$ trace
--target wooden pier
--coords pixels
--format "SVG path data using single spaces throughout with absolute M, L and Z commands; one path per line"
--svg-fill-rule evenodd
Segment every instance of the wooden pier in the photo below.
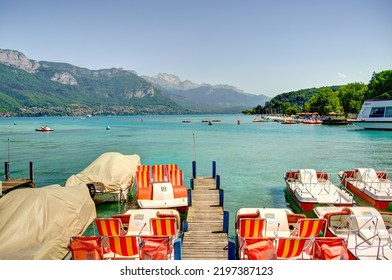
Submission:
M 223 209 L 223 191 L 219 185 L 220 179 L 215 176 L 211 177 L 196 177 L 192 179 L 193 183 L 191 183 L 192 187 L 190 191 L 190 199 L 191 203 L 189 208 L 187 220 L 183 238 L 182 251 L 182 259 L 187 260 L 225 260 L 230 259 L 230 249 L 228 235 L 228 225 L 229 213 Z
M 30 178 L 10 178 L 10 173 L 9 162 L 5 162 L 5 179 L 2 183 L 2 190 L 0 194 L 0 197 L 11 191 L 15 189 L 22 188 L 31 188 L 35 187 L 34 179 L 33 164 L 31 161 L 29 165 L 30 171 Z
M 18 178 L 16 179 L 10 179 L 3 181 L 2 182 L 2 195 L 4 195 L 10 191 L 11 191 L 18 188 L 25 188 L 29 187 L 31 188 L 35 186 L 34 182 L 27 178 L 26 179 L 22 178 Z

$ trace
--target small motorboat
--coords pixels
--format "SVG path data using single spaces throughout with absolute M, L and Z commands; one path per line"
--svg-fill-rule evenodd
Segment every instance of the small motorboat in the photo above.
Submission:
M 354 170 L 350 170 L 339 172 L 340 181 L 343 186 L 356 195 L 378 209 L 382 210 L 386 210 L 392 201 L 392 181 L 388 177 L 387 171 L 377 171 L 371 168 L 355 168 Z
M 321 259 L 325 260 L 332 259 L 349 259 L 346 245 L 343 238 L 337 237 L 326 237 L 326 219 L 322 218 L 308 218 L 303 214 L 295 214 L 291 210 L 284 208 L 242 208 L 237 211 L 235 222 L 237 251 L 237 259 L 246 260 L 265 260 L 288 259 L 316 260 Z
M 391 237 L 392 216 L 392 212 L 380 212 L 376 209 L 372 207 L 326 207 L 317 207 L 313 209 L 316 216 L 327 220 L 327 225 L 326 236 L 345 238 L 347 243 L 350 259 L 369 260 L 392 260 L 392 235 Z
M 263 122 L 265 121 L 261 118 L 255 118 L 251 121 L 254 122 Z
M 6 194 L 0 200 L 0 211 L 1 215 L 0 226 L 0 238 L 7 241 L 0 243 L 0 260 L 62 260 L 68 255 L 69 251 L 68 247 L 71 237 L 78 235 L 83 235 L 96 217 L 96 209 L 87 189 L 77 185 L 66 187 L 56 184 L 43 187 L 18 189 Z
M 108 152 L 101 155 L 80 172 L 69 177 L 65 184 L 66 187 L 81 184 L 85 186 L 89 189 L 92 198 L 96 204 L 110 202 L 120 202 L 127 201 L 129 193 L 135 181 L 136 172 L 137 168 L 140 164 L 140 158 L 139 154 L 125 155 L 115 152 Z
M 183 185 L 183 174 L 182 170 L 178 168 L 177 164 L 155 164 L 150 167 L 150 165 L 144 165 L 138 166 L 138 170 L 136 173 L 136 181 L 137 201 L 140 208 L 145 209 L 168 208 L 176 209 L 182 214 L 186 215 L 188 211 L 188 195 L 186 186 Z
M 137 260 L 181 260 L 181 240 L 182 236 L 180 220 L 180 215 L 177 210 L 169 209 L 131 209 L 122 214 L 116 214 L 108 218 L 95 218 L 95 225 L 98 232 L 98 236 L 77 236 L 73 237 L 70 245 L 72 252 L 72 259 L 77 260 L 86 260 L 90 259 L 101 260 L 128 260 L 132 259 Z M 91 240 L 95 240 L 99 241 L 94 244 Z
M 48 132 L 53 131 L 55 130 L 49 127 L 50 126 L 44 125 L 46 126 L 42 126 L 39 128 L 35 129 L 36 131 L 43 132 Z
M 328 173 L 324 172 L 317 172 L 313 169 L 301 169 L 297 170 L 285 172 L 284 177 L 287 189 L 294 200 L 303 211 L 311 211 L 317 204 L 331 204 L 337 206 L 353 206 L 354 202 L 353 194 L 349 191 L 347 189 L 341 188 L 332 182 Z
M 296 124 L 298 123 L 291 118 L 285 118 L 281 124 Z
M 106 130 L 111 130 L 111 127 L 108 125 L 106 128 Z

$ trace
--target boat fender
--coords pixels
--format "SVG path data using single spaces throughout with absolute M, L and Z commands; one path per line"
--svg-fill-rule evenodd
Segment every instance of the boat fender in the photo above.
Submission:
M 91 198 L 93 199 L 96 193 L 96 190 L 94 184 L 90 183 L 86 185 L 88 186 L 86 187 L 88 187 Z

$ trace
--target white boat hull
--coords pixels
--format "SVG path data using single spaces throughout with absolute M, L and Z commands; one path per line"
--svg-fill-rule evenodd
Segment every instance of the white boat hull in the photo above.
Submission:
M 351 123 L 358 127 L 369 130 L 392 130 L 392 99 L 388 100 L 367 100 L 364 102 L 356 120 Z

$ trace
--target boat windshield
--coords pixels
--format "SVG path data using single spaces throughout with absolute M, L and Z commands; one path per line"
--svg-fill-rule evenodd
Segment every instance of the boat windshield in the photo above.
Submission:
M 388 118 L 392 117 L 392 107 L 386 107 L 385 115 L 386 119 L 388 116 Z
M 369 116 L 370 110 L 372 108 L 368 107 L 365 107 L 362 112 L 360 116 L 362 117 L 360 118 L 367 118 Z
M 372 118 L 380 118 L 384 117 L 385 107 L 373 107 L 371 110 L 369 117 Z

